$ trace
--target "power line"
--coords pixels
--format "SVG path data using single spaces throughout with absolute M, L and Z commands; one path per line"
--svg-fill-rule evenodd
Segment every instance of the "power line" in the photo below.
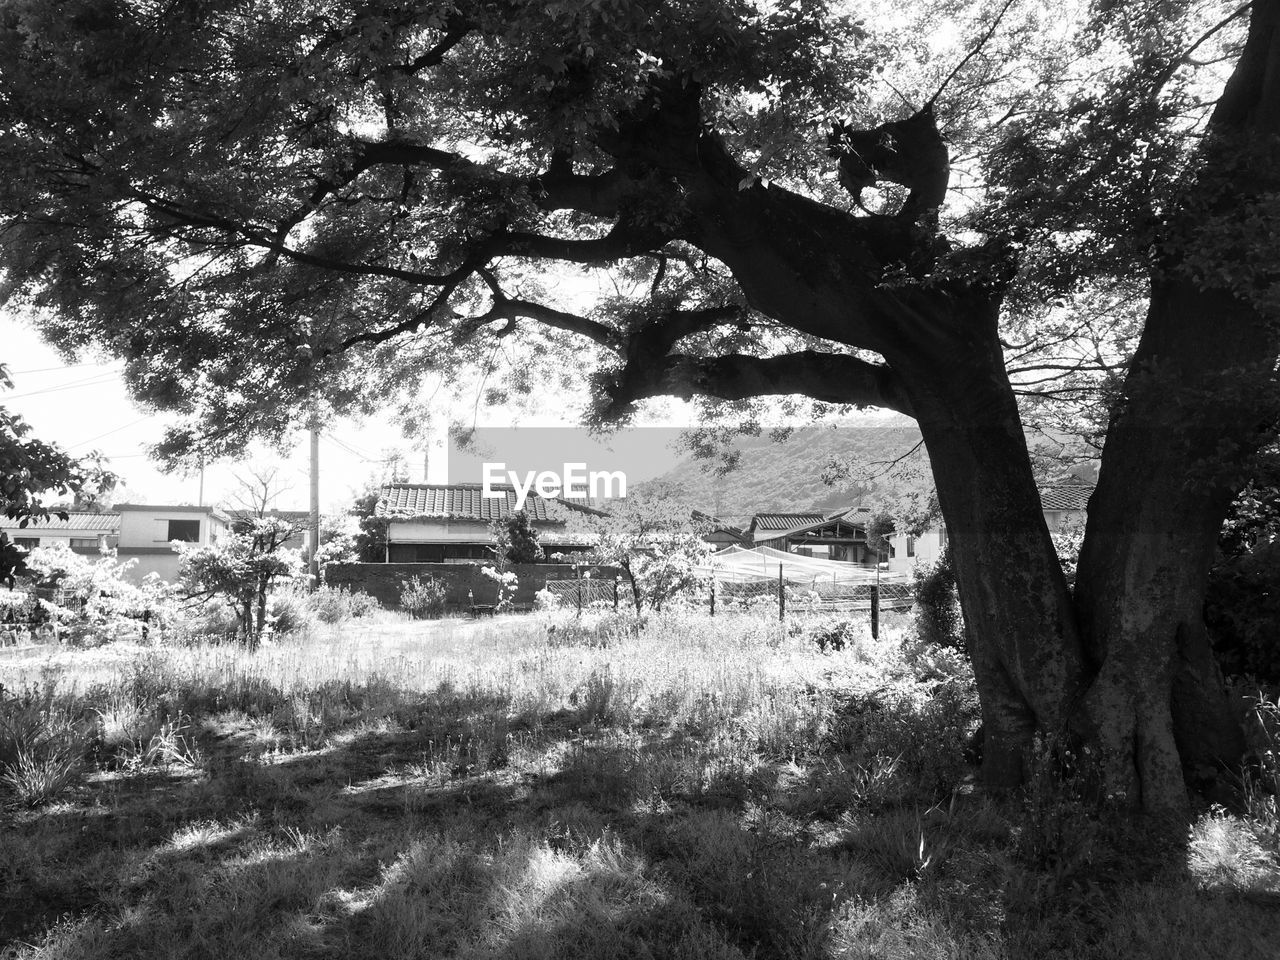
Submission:
M 8 371 L 11 376 L 17 376 L 39 374 L 64 370 L 80 368 L 91 366 L 100 366 L 107 367 L 111 364 L 102 364 L 96 361 L 88 361 L 74 364 L 66 364 L 59 366 L 24 370 Z
M 67 447 L 66 450 L 72 450 L 127 429 L 152 418 L 148 415 L 140 418 L 132 422 L 93 437 L 78 442 Z
M 87 379 L 57 386 L 29 392 L 24 394 L 19 394 L 8 396 L 0 396 L 0 400 L 6 403 L 16 400 L 90 386 L 102 385 L 116 380 L 116 375 L 112 373 L 104 376 L 97 375 Z

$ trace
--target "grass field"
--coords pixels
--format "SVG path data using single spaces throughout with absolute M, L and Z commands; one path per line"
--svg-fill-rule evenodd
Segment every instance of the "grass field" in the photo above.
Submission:
M 1280 880 L 1274 844 L 1257 823 L 1206 810 L 1183 842 L 1156 840 L 1116 811 L 1089 807 L 1045 775 L 1023 796 L 997 804 L 974 791 L 966 755 L 978 717 L 972 685 L 956 658 L 905 656 L 901 626 L 832 653 L 764 618 L 669 615 L 652 619 L 643 630 L 611 617 L 594 624 L 528 618 L 332 627 L 250 654 L 230 646 L 53 648 L 0 651 L 5 703 L 0 752 L 10 751 L 0 835 L 0 956 L 7 958 L 313 957 L 390 958 L 794 958 L 1275 957 L 1280 951 Z

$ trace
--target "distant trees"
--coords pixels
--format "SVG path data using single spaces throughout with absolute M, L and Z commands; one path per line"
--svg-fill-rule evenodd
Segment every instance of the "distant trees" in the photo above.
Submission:
M 115 482 L 115 476 L 107 471 L 96 456 L 75 459 L 56 446 L 32 437 L 32 426 L 22 417 L 0 406 L 0 511 L 8 520 L 17 520 L 20 528 L 53 515 L 66 519 L 66 511 L 46 504 L 43 498 L 50 493 L 63 497 L 70 495 L 88 500 L 109 489 Z M 12 543 L 7 535 L 0 531 L 0 582 L 12 587 L 16 576 L 25 573 L 26 552 Z M 10 389 L 14 386 L 5 365 L 0 362 L 0 389 Z

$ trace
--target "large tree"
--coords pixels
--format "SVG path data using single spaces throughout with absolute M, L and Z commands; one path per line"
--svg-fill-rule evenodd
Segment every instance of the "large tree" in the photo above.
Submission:
M 994 788 L 1019 784 L 1035 733 L 1084 737 L 1102 753 L 1111 788 L 1153 811 L 1182 805 L 1185 775 L 1233 761 L 1239 747 L 1202 630 L 1200 607 L 1216 526 L 1275 413 L 1268 394 L 1277 355 L 1272 238 L 1280 85 L 1277 0 L 1235 10 L 1212 4 L 1138 2 L 1081 9 L 1027 2 L 962 8 L 942 57 L 929 52 L 954 4 L 903 10 L 820 2 L 569 0 L 554 3 L 228 0 L 164 5 L 136 0 L 31 1 L 0 6 L 0 156 L 13 174 L 0 189 L 7 288 L 46 310 L 45 334 L 68 349 L 95 343 L 126 360 L 126 379 L 142 398 L 192 415 L 165 452 L 233 450 L 247 433 L 278 433 L 324 404 L 364 409 L 427 371 L 490 358 L 498 341 L 534 337 L 595 358 L 600 417 L 625 417 L 637 401 L 660 395 L 742 398 L 790 395 L 897 410 L 917 419 L 931 460 L 973 645 L 986 735 L 985 774 Z M 1037 316 L 1062 322 L 1082 284 L 1104 278 L 1149 287 L 1145 326 L 1110 404 L 1103 466 L 1073 597 L 1064 580 L 1042 517 L 1006 354 L 1019 351 L 1003 334 Z M 1202 96 L 1222 63 L 1233 66 L 1225 90 Z

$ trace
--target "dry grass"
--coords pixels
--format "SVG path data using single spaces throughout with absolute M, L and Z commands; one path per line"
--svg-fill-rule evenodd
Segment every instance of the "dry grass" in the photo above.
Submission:
M 1071 802 L 997 806 L 972 794 L 962 754 L 976 715 L 973 694 L 962 669 L 904 660 L 896 635 L 829 653 L 765 618 L 667 615 L 639 630 L 611 618 L 556 627 L 535 619 L 325 627 L 304 640 L 248 653 L 231 647 L 48 649 L 3 653 L 5 771 L 33 786 L 0 788 L 0 958 L 192 957 L 777 958 L 1271 957 L 1275 951 L 1277 866 L 1264 824 L 1211 811 L 1196 825 L 1185 847 L 1149 856 L 1133 832 Z M 62 780 L 15 766 L 18 745 L 37 761 L 74 760 Z

